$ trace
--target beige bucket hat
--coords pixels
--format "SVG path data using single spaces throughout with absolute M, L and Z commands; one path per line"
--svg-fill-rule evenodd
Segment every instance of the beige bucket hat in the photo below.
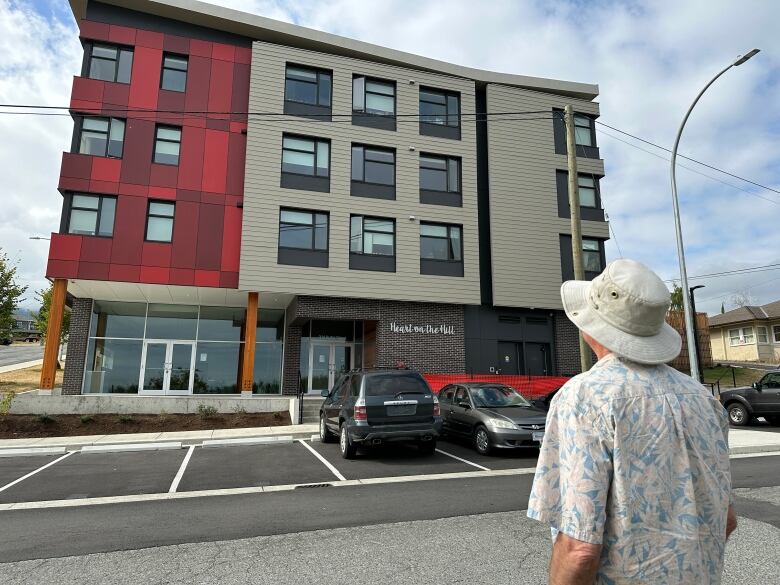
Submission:
M 657 364 L 669 362 L 680 354 L 682 340 L 677 331 L 665 322 L 665 318 L 670 305 L 670 292 L 660 278 L 651 270 L 636 260 L 620 259 L 610 263 L 603 272 L 592 281 L 565 281 L 560 289 L 565 313 L 576 326 L 616 354 L 636 362 L 646 364 Z

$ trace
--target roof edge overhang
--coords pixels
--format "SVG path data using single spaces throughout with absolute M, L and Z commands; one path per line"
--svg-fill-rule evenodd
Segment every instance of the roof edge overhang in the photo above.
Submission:
M 99 0 L 103 3 L 243 36 L 256 40 L 338 55 L 474 80 L 479 85 L 494 83 L 592 101 L 597 97 L 599 92 L 598 85 L 487 71 L 449 63 L 352 39 L 195 0 Z M 75 19 L 80 20 L 86 17 L 88 0 L 69 0 Z

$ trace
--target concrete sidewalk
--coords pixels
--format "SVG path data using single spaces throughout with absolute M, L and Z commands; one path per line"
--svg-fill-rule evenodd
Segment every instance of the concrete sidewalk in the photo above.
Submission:
M 745 429 L 739 429 L 731 428 L 729 432 L 729 440 L 730 452 L 732 455 L 741 454 L 780 451 L 780 432 L 775 432 L 777 429 L 770 427 L 763 430 Z
M 223 439 L 241 439 L 286 436 L 291 436 L 295 439 L 302 438 L 310 438 L 313 434 L 317 434 L 319 430 L 317 423 L 307 425 L 290 425 L 267 427 L 189 431 L 180 431 L 153 433 L 131 433 L 108 435 L 95 435 L 37 438 L 11 439 L 0 440 L 0 449 L 19 449 L 53 447 L 64 447 L 70 450 L 80 449 L 85 446 L 99 445 L 180 442 L 184 445 L 199 444 L 206 440 Z

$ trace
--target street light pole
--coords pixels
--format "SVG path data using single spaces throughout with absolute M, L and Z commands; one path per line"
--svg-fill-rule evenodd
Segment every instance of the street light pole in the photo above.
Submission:
M 697 285 L 689 288 L 691 305 L 693 316 L 695 350 L 698 365 L 701 366 L 701 354 L 699 342 L 695 298 L 694 294 L 697 289 L 704 288 L 706 285 Z M 704 375 L 699 367 L 699 376 L 698 380 L 703 383 L 704 379 Z
M 684 127 L 693 109 L 707 89 L 721 76 L 732 67 L 741 65 L 758 53 L 760 49 L 753 49 L 743 56 L 739 56 L 736 60 L 715 75 L 698 94 L 686 113 L 679 128 L 673 147 L 671 159 L 671 182 L 676 239 L 682 291 L 688 291 L 688 280 L 685 262 L 684 249 L 681 227 L 678 195 L 676 181 L 676 160 L 678 147 Z M 683 294 L 683 299 L 686 335 L 688 348 L 691 378 L 700 379 L 699 365 L 695 350 L 695 340 L 693 319 L 689 294 Z

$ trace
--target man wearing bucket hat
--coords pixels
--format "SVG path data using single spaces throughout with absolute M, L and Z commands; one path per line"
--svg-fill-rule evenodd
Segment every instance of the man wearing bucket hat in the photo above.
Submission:
M 700 383 L 664 364 L 679 355 L 682 338 L 665 321 L 671 295 L 661 279 L 644 265 L 625 259 L 612 262 L 594 281 L 568 281 L 560 288 L 564 309 L 600 360 L 590 370 L 571 379 L 552 400 L 529 503 L 528 516 L 551 525 L 553 549 L 550 571 L 550 584 L 720 584 L 726 539 L 737 523 L 732 504 L 727 421 L 723 408 Z

